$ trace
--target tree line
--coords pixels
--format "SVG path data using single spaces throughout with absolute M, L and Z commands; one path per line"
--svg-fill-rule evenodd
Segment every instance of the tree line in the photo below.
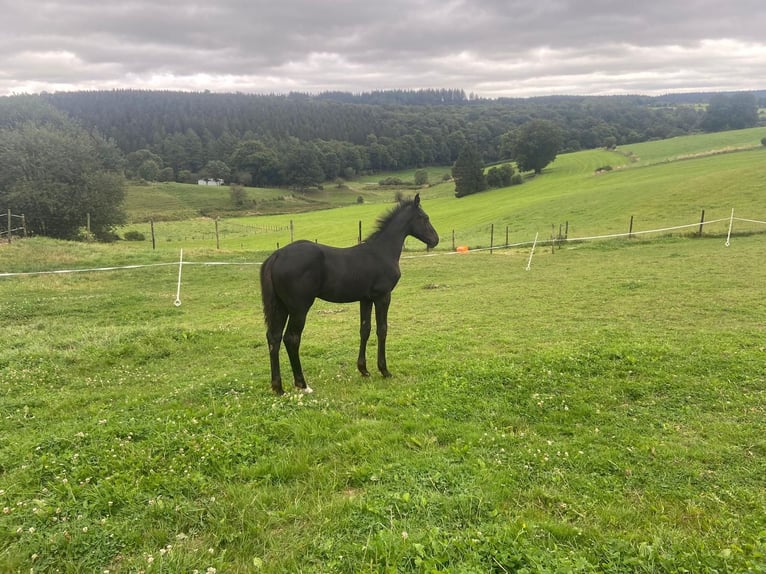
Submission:
M 91 213 L 91 233 L 104 239 L 113 225 L 121 222 L 120 204 L 124 194 L 122 179 L 193 182 L 203 176 L 249 186 L 309 188 L 363 174 L 438 165 L 455 166 L 457 196 L 520 181 L 516 172 L 498 167 L 465 191 L 458 181 L 485 165 L 513 159 L 520 171 L 539 171 L 559 153 L 665 138 L 697 132 L 748 127 L 758 122 L 758 105 L 764 105 L 764 93 L 710 94 L 702 106 L 698 94 L 688 100 L 635 96 L 583 97 L 568 96 L 487 100 L 455 90 L 388 91 L 354 95 L 346 93 L 261 95 L 119 90 L 0 97 L 0 205 L 25 213 L 31 232 L 59 237 L 75 237 L 82 233 L 82 213 Z
M 710 121 L 711 114 L 700 105 L 668 104 L 661 98 L 638 96 L 582 97 L 554 97 L 488 100 L 465 95 L 461 90 L 386 91 L 355 95 L 334 92 L 317 95 L 291 94 L 284 96 L 119 90 L 46 94 L 42 96 L 49 104 L 115 143 L 125 154 L 152 152 L 159 179 L 194 182 L 198 176 L 219 177 L 246 185 L 299 187 L 370 173 L 416 168 L 428 165 L 452 165 L 466 145 L 475 146 L 484 164 L 508 158 L 504 138 L 533 119 L 549 120 L 560 127 L 561 153 L 667 138 L 706 129 L 713 131 L 757 123 L 756 94 L 711 95 L 711 104 L 722 97 L 725 121 Z M 727 121 L 736 114 L 741 120 Z M 153 164 L 145 166 L 152 174 Z

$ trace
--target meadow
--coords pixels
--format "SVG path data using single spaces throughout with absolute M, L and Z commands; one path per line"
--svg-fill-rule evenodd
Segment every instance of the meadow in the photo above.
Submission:
M 571 216 L 570 235 L 627 230 L 624 214 L 639 210 L 655 226 L 679 217 L 673 205 L 698 220 L 700 206 L 727 218 L 732 207 L 763 221 L 764 151 L 750 150 L 630 167 L 627 156 L 599 150 L 560 157 L 544 175 L 517 187 L 457 200 L 443 183 L 423 191 L 425 207 L 444 240 L 433 254 L 409 243 L 389 317 L 388 359 L 394 378 L 361 378 L 355 370 L 358 307 L 317 302 L 309 317 L 302 345 L 304 368 L 315 394 L 272 395 L 259 297 L 258 264 L 273 246 L 244 236 L 216 248 L 202 241 L 160 242 L 154 251 L 144 241 L 102 245 L 29 239 L 0 246 L 0 273 L 122 267 L 106 271 L 1 276 L 0 316 L 5 332 L 0 364 L 0 572 L 421 572 L 766 572 L 766 315 L 763 229 L 754 224 L 735 233 L 726 247 L 726 224 L 698 236 L 691 232 L 539 246 L 530 261 L 530 246 L 454 254 L 446 234 L 459 224 L 478 245 L 490 221 L 506 221 L 521 238 Z M 317 234 L 338 239 L 348 223 L 354 241 L 357 220 L 374 221 L 387 200 L 291 216 L 299 229 L 314 224 Z M 621 157 L 627 166 L 596 177 L 593 169 Z M 175 305 L 180 247 L 185 251 L 180 306 Z
M 763 182 L 766 177 L 766 148 L 759 143 L 766 134 L 766 127 L 702 135 L 620 147 L 615 150 L 593 150 L 561 155 L 539 177 L 527 177 L 523 185 L 455 199 L 453 182 L 442 182 L 443 170 L 430 170 L 430 187 L 419 189 L 424 205 L 442 235 L 441 249 L 451 249 L 453 231 L 456 244 L 477 248 L 489 247 L 491 230 L 494 225 L 494 245 L 505 245 L 506 233 L 510 244 L 529 242 L 537 235 L 546 240 L 568 224 L 570 238 L 627 233 L 633 216 L 635 232 L 698 223 L 704 209 L 706 222 L 729 218 L 732 209 L 742 218 L 762 220 Z M 377 217 L 392 205 L 397 192 L 414 195 L 414 189 L 385 189 L 375 185 L 381 176 L 370 176 L 343 188 L 291 195 L 283 190 L 282 213 L 220 218 L 218 243 L 213 219 L 202 218 L 155 222 L 156 250 L 178 251 L 181 246 L 243 251 L 270 251 L 299 237 L 345 247 L 358 241 L 360 223 L 363 237 L 371 232 Z M 175 201 L 184 201 L 189 214 L 198 213 L 201 205 L 211 212 L 230 199 L 228 189 L 182 186 L 174 192 Z M 151 229 L 144 216 L 150 205 L 142 195 L 131 200 L 133 223 L 124 228 L 142 233 L 148 240 L 134 245 L 135 249 L 151 249 Z M 322 202 L 328 209 L 304 211 L 305 202 L 320 201 L 321 197 L 333 197 Z M 726 232 L 728 223 L 708 229 L 716 233 Z M 756 230 L 760 228 L 739 224 L 739 231 Z M 406 249 L 420 249 L 416 241 L 407 242 Z M 266 199 L 274 196 L 275 190 L 260 191 Z M 611 166 L 613 171 L 597 172 L 603 166 Z M 361 205 L 355 202 L 360 195 L 365 200 Z M 400 174 L 405 181 L 414 174 Z

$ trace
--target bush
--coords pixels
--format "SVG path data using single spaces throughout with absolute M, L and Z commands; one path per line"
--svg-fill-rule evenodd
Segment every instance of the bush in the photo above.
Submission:
M 486 180 L 488 188 L 497 188 L 512 186 L 512 179 L 515 170 L 513 168 L 510 164 L 504 164 L 504 165 L 490 168 L 486 174 Z
M 124 239 L 127 241 L 145 241 L 145 234 L 135 230 L 131 230 L 124 233 Z
M 235 207 L 242 207 L 245 203 L 246 198 L 247 200 L 247 195 L 243 186 L 236 184 L 232 184 L 230 187 L 230 196 L 233 203 Z
M 379 181 L 379 186 L 399 186 L 406 185 L 404 181 L 397 177 L 391 176 Z

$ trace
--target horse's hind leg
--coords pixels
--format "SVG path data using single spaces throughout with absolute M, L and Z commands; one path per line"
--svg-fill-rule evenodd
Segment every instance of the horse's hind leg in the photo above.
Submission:
M 307 385 L 305 380 L 300 359 L 299 352 L 302 332 L 305 326 L 305 322 L 307 311 L 290 314 L 284 336 L 285 347 L 290 361 L 294 379 L 294 386 L 309 394 L 314 391 Z
M 359 372 L 366 377 L 370 375 L 366 365 L 366 347 L 371 331 L 371 314 L 373 305 L 371 301 L 362 300 L 360 303 L 360 344 L 357 365 Z
M 269 351 L 271 374 L 271 386 L 274 392 L 280 395 L 284 393 L 281 380 L 281 373 L 279 359 L 279 355 L 282 339 L 282 335 L 288 316 L 286 310 L 278 306 L 269 319 L 267 330 L 267 339 Z

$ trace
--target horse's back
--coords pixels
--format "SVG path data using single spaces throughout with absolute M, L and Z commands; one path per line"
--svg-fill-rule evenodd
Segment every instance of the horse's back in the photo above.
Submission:
M 270 280 L 276 295 L 290 308 L 308 308 L 315 298 L 337 303 L 346 303 L 363 300 L 373 300 L 391 291 L 400 277 L 397 259 L 389 260 L 373 253 L 365 244 L 343 248 L 329 246 L 300 239 L 274 252 L 268 260 Z
M 308 308 L 316 297 L 322 281 L 322 267 L 323 263 L 322 246 L 307 240 L 299 240 L 281 248 L 273 253 L 264 263 L 267 268 L 268 277 L 261 279 L 268 281 L 275 294 L 288 308 L 303 307 Z

